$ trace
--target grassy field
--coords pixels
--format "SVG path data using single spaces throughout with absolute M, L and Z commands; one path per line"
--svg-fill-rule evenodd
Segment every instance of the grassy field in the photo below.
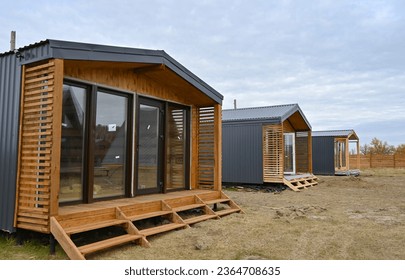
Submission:
M 288 190 L 278 193 L 272 193 L 248 189 L 228 189 L 224 191 L 243 208 L 246 214 L 233 214 L 217 220 L 210 220 L 194 225 L 189 229 L 174 231 L 149 238 L 152 248 L 143 248 L 139 246 L 127 245 L 90 256 L 91 259 L 222 259 L 233 259 L 328 260 L 362 259 L 367 260 L 405 260 L 405 169 L 365 170 L 359 177 L 320 177 L 320 185 L 297 193 Z M 17 245 L 14 238 L 3 234 L 0 238 L 0 259 L 66 259 L 66 256 L 58 246 L 56 256 L 50 256 L 46 238 L 32 238 L 21 246 Z

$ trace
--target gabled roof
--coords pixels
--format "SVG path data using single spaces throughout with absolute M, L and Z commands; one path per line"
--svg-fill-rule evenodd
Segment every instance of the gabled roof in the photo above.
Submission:
M 221 104 L 223 99 L 222 95 L 162 50 L 154 50 L 102 45 L 76 42 L 48 39 L 18 49 L 15 51 L 9 51 L 4 53 L 0 53 L 0 57 L 8 55 L 15 55 L 15 52 L 19 52 L 20 64 L 26 64 L 35 62 L 46 59 L 55 58 L 70 60 L 114 62 L 136 63 L 143 67 L 140 71 L 163 69 L 168 68 L 180 77 L 199 90 L 216 102 Z M 149 66 L 155 67 L 153 69 Z
M 353 129 L 348 129 L 350 130 L 333 130 L 317 131 L 313 131 L 312 134 L 313 137 L 336 137 L 349 138 L 349 140 L 359 140 L 359 138 Z
M 227 109 L 222 111 L 222 122 L 239 122 L 250 121 L 275 122 L 279 123 L 283 122 L 295 114 L 299 114 L 306 125 L 311 130 L 311 126 L 303 113 L 298 104 L 287 104 L 285 105 L 280 105 L 260 107 L 245 108 L 235 109 Z

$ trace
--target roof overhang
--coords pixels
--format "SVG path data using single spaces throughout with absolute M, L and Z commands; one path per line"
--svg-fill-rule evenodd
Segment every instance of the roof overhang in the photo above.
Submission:
M 223 96 L 218 92 L 162 50 L 151 50 L 134 48 L 110 46 L 48 39 L 44 41 L 24 47 L 18 49 L 21 64 L 27 64 L 36 62 L 41 60 L 54 58 L 67 60 L 86 61 L 113 62 L 133 64 L 135 69 L 156 77 L 160 77 L 163 72 L 171 73 L 171 77 L 177 76 L 177 81 L 181 79 L 200 91 L 206 95 L 217 103 L 222 104 Z M 158 71 L 160 70 L 168 70 L 166 71 Z

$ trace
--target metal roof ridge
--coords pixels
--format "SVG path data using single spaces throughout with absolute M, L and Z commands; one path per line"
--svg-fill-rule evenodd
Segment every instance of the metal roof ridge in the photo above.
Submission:
M 266 106 L 250 107 L 241 108 L 231 109 L 224 109 L 221 111 L 229 111 L 244 110 L 261 109 L 267 108 L 284 107 L 294 106 L 298 106 L 298 104 L 296 103 L 291 103 L 293 104 L 288 104 L 272 105 Z

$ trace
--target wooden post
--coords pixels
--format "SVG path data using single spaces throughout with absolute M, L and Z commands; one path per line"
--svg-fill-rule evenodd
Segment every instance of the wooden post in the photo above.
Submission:
M 357 141 L 357 159 L 356 157 L 357 164 L 357 168 L 360 169 L 361 169 L 360 162 L 360 144 L 358 139 Z
M 198 148 L 199 122 L 198 118 L 199 120 L 198 108 L 195 106 L 193 106 L 191 112 L 191 117 L 192 121 L 191 130 L 192 135 L 191 144 L 191 156 L 190 185 L 190 189 L 197 189 L 198 187 L 198 159 L 199 153 Z
M 214 190 L 219 191 L 223 190 L 222 189 L 222 106 L 219 104 L 215 104 L 214 107 L 214 163 Z
M 50 201 L 50 216 L 54 216 L 58 214 L 59 202 L 60 174 L 60 166 L 61 142 L 62 116 L 63 82 L 63 60 L 59 59 L 54 60 L 55 65 L 54 76 L 53 109 L 52 136 L 52 148 L 51 171 L 51 178 Z
M 312 146 L 312 131 L 309 131 L 308 134 L 308 166 L 308 172 L 312 174 L 313 172 L 313 163 Z

